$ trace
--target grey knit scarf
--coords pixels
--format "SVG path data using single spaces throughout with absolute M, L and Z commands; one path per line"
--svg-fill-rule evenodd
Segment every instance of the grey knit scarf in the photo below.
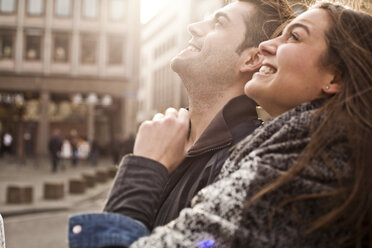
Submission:
M 319 231 L 308 235 L 304 235 L 310 223 L 325 214 L 331 206 L 326 198 L 322 198 L 297 201 L 291 201 L 297 196 L 328 192 L 336 189 L 338 185 L 337 176 L 344 180 L 348 180 L 352 177 L 351 170 L 346 164 L 351 154 L 346 142 L 340 137 L 338 141 L 324 151 L 328 161 L 335 167 L 331 169 L 321 158 L 315 158 L 290 182 L 276 190 L 267 194 L 252 205 L 244 209 L 241 226 L 236 233 L 235 241 L 232 247 L 339 247 L 335 240 L 346 235 L 347 231 L 334 229 L 327 231 Z M 324 101 L 315 99 L 313 102 L 303 104 L 269 122 L 250 137 L 241 142 L 230 156 L 229 166 L 224 167 L 221 177 L 225 177 L 237 170 L 248 160 L 260 158 L 259 164 L 255 178 L 251 181 L 249 190 L 247 194 L 247 200 L 261 189 L 290 169 L 310 140 L 310 124 L 315 113 Z M 278 207 L 287 200 L 292 203 Z

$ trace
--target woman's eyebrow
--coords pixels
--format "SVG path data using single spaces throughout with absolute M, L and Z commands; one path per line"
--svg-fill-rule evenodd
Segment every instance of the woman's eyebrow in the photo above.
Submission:
M 308 35 L 310 35 L 310 31 L 307 25 L 300 23 L 292 23 L 294 24 L 289 24 L 284 31 L 285 32 L 289 30 L 293 30 L 294 28 L 299 27 L 304 29 Z

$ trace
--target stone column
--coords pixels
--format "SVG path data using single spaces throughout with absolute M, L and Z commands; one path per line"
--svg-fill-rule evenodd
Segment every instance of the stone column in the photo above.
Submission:
M 75 10 L 74 11 L 76 14 L 73 15 L 72 39 L 71 46 L 71 57 L 72 69 L 71 71 L 72 75 L 77 75 L 79 72 L 79 67 L 80 47 L 80 34 L 79 30 L 80 20 L 80 15 L 81 11 L 80 6 L 80 1 L 72 1 Z
M 121 132 L 123 137 L 127 138 L 131 134 L 135 134 L 137 130 L 136 123 L 136 114 L 137 110 L 136 99 L 134 96 L 128 96 L 126 97 L 121 99 L 121 108 L 120 106 L 121 114 Z
M 40 116 L 38 125 L 38 129 L 37 150 L 37 154 L 40 155 L 46 155 L 48 152 L 48 147 L 47 147 L 49 136 L 49 117 L 48 110 L 49 112 L 50 93 L 46 91 L 42 91 L 40 97 Z
M 44 59 L 43 57 L 44 65 L 44 72 L 45 74 L 49 74 L 50 72 L 52 52 L 52 39 L 51 30 L 48 28 L 47 28 L 44 34 L 44 55 L 43 53 Z
M 23 162 L 24 156 L 24 124 L 23 120 L 24 108 L 23 106 L 18 106 L 17 109 L 18 113 L 17 132 L 17 146 L 16 153 L 18 158 Z
M 15 49 L 16 53 L 15 54 L 15 71 L 19 73 L 22 69 L 24 45 L 24 33 L 23 29 L 24 21 L 25 5 L 25 1 L 18 1 L 18 6 L 17 27 L 16 34 Z
M 87 125 L 87 139 L 90 143 L 94 140 L 95 128 L 95 105 L 93 104 L 87 104 L 88 108 Z
M 53 6 L 53 1 L 46 1 L 44 2 L 45 6 L 45 27 L 43 53 L 44 59 L 43 69 L 45 74 L 49 74 L 50 72 L 53 52 L 52 51 L 53 42 L 53 38 L 51 33 L 53 20 L 53 15 L 54 11 Z

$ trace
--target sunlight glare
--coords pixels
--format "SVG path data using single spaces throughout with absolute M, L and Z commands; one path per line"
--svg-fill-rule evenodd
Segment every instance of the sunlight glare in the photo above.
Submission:
M 168 0 L 141 0 L 141 23 L 143 23 L 143 24 L 147 22 L 154 16 L 155 16 L 158 11 L 159 11 L 159 7 L 167 1 Z

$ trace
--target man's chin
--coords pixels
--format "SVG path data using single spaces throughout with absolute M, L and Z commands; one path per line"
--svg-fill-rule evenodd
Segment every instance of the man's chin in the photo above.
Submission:
M 194 75 L 195 71 L 195 69 L 197 70 L 199 64 L 197 59 L 195 58 L 186 58 L 182 56 L 178 56 L 177 54 L 171 61 L 170 65 L 172 70 L 176 73 L 182 78 L 186 76 L 187 77 Z
M 171 60 L 170 65 L 171 69 L 175 72 L 178 73 L 180 69 L 183 70 L 181 69 L 184 65 L 184 63 L 182 63 L 182 59 L 178 58 L 178 56 L 176 56 Z

